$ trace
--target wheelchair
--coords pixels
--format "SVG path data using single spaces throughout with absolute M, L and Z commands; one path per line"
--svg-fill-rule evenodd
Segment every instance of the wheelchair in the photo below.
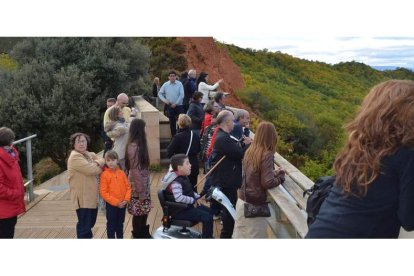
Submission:
M 168 209 L 172 207 L 176 208 L 183 209 L 187 208 L 187 204 L 174 202 L 166 200 L 165 193 L 165 189 L 158 190 L 158 196 L 163 213 L 162 222 L 162 226 L 157 229 L 152 236 L 155 239 L 188 239 L 201 238 L 201 233 L 191 228 L 198 223 L 187 220 L 179 220 L 173 219 Z
M 198 223 L 186 220 L 177 220 L 172 218 L 169 212 L 169 207 L 173 207 L 181 209 L 187 208 L 187 204 L 174 202 L 166 200 L 165 193 L 165 189 L 158 190 L 158 197 L 163 211 L 162 226 L 157 229 L 153 235 L 153 238 L 158 239 L 186 239 L 201 238 L 201 233 L 191 228 Z M 235 220 L 236 213 L 234 207 L 231 203 L 229 199 L 221 192 L 219 188 L 212 186 L 206 194 L 206 198 L 209 200 L 213 199 L 226 208 Z

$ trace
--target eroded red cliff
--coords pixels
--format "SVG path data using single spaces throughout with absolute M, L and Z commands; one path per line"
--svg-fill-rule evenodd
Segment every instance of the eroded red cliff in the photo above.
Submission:
M 223 91 L 231 94 L 226 99 L 226 105 L 246 109 L 251 111 L 248 107 L 241 102 L 237 96 L 237 92 L 243 89 L 244 85 L 241 73 L 239 67 L 233 62 L 226 49 L 217 46 L 217 45 L 212 37 L 182 37 L 177 39 L 182 40 L 186 47 L 186 51 L 185 55 L 187 60 L 188 69 L 193 68 L 197 70 L 197 75 L 203 71 L 209 73 L 209 82 L 212 84 L 221 79 L 225 80 L 217 91 Z

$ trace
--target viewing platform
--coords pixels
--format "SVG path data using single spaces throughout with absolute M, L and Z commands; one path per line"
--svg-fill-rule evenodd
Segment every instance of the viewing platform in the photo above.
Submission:
M 50 180 L 38 187 L 35 191 L 37 198 L 31 203 L 27 205 L 27 212 L 19 218 L 16 225 L 15 234 L 16 239 L 76 239 L 76 228 L 77 218 L 75 210 L 70 199 L 69 187 L 66 178 L 66 172 Z M 163 213 L 158 200 L 157 192 L 160 188 L 161 178 L 165 175 L 166 171 L 151 174 L 150 180 L 151 182 L 151 196 L 154 207 L 149 214 L 147 224 L 150 224 L 150 232 L 153 233 L 157 228 L 161 226 L 161 220 Z M 93 235 L 95 239 L 107 239 L 106 228 L 106 219 L 104 211 L 98 209 L 98 215 L 96 223 L 93 229 Z M 127 211 L 124 226 L 124 239 L 131 239 L 132 223 L 132 217 Z M 216 219 L 214 227 L 214 237 L 219 238 L 221 227 L 220 221 Z M 198 231 L 201 231 L 201 223 L 193 227 Z
M 70 198 L 69 187 L 65 172 L 57 176 L 37 187 L 29 193 L 36 195 L 34 200 L 27 204 L 27 212 L 19 217 L 16 227 L 15 238 L 20 239 L 30 238 L 37 239 L 55 239 L 76 238 L 76 229 L 77 217 Z M 286 172 L 286 179 L 283 184 L 275 188 L 268 190 L 268 197 L 277 217 L 268 223 L 268 237 L 273 238 L 304 238 L 308 230 L 306 221 L 307 215 L 305 210 L 306 206 L 307 196 L 303 197 L 303 192 L 312 187 L 314 183 L 299 170 L 277 153 L 274 156 L 275 167 L 283 167 Z M 170 162 L 165 153 L 171 137 L 168 118 L 156 108 L 139 96 L 133 97 L 138 113 L 137 117 L 145 120 L 147 124 L 147 134 L 151 165 L 164 165 L 161 172 L 151 172 L 150 176 L 151 186 L 151 198 L 154 207 L 149 214 L 147 222 L 150 226 L 150 232 L 154 233 L 161 225 L 163 212 L 158 199 L 157 193 L 161 186 L 161 179 L 167 173 L 166 165 Z M 105 211 L 99 210 L 97 220 L 93 232 L 94 239 L 107 239 Z M 124 227 L 124 238 L 131 238 L 132 224 L 131 216 L 127 212 Z M 213 237 L 219 238 L 221 227 L 220 220 L 215 220 Z M 413 234 L 401 230 L 400 238 L 413 238 Z M 194 229 L 201 232 L 201 224 L 196 224 Z M 200 169 L 199 180 L 204 176 Z M 201 203 L 208 206 L 207 202 L 201 199 Z M 198 190 L 201 191 L 203 184 L 199 184 Z M 254 133 L 250 134 L 254 139 Z M 33 195 L 27 198 L 33 199 Z M 238 109 L 232 108 L 235 112 Z

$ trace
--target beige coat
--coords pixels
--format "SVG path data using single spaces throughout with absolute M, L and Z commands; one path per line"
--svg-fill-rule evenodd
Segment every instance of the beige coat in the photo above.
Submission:
M 98 176 L 102 171 L 96 163 L 87 159 L 84 155 L 74 150 L 72 150 L 68 160 L 68 180 L 70 188 L 71 199 L 76 209 L 83 208 L 97 208 L 99 186 L 98 181 Z M 85 154 L 89 155 L 91 160 L 97 160 L 102 166 L 105 160 L 99 159 L 94 152 L 86 152 Z

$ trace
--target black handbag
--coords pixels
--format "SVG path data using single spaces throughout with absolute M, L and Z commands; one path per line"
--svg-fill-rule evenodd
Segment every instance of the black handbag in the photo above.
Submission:
M 265 217 L 270 217 L 271 215 L 268 203 L 257 205 L 252 204 L 247 202 L 245 202 L 244 205 L 244 215 L 246 218 Z
M 271 216 L 270 209 L 267 202 L 259 205 L 255 205 L 247 202 L 246 184 L 245 180 L 244 183 L 244 191 L 245 197 L 244 210 L 244 214 L 245 218 L 265 217 L 269 217 Z M 243 172 L 243 178 L 246 180 L 245 174 L 245 172 Z

